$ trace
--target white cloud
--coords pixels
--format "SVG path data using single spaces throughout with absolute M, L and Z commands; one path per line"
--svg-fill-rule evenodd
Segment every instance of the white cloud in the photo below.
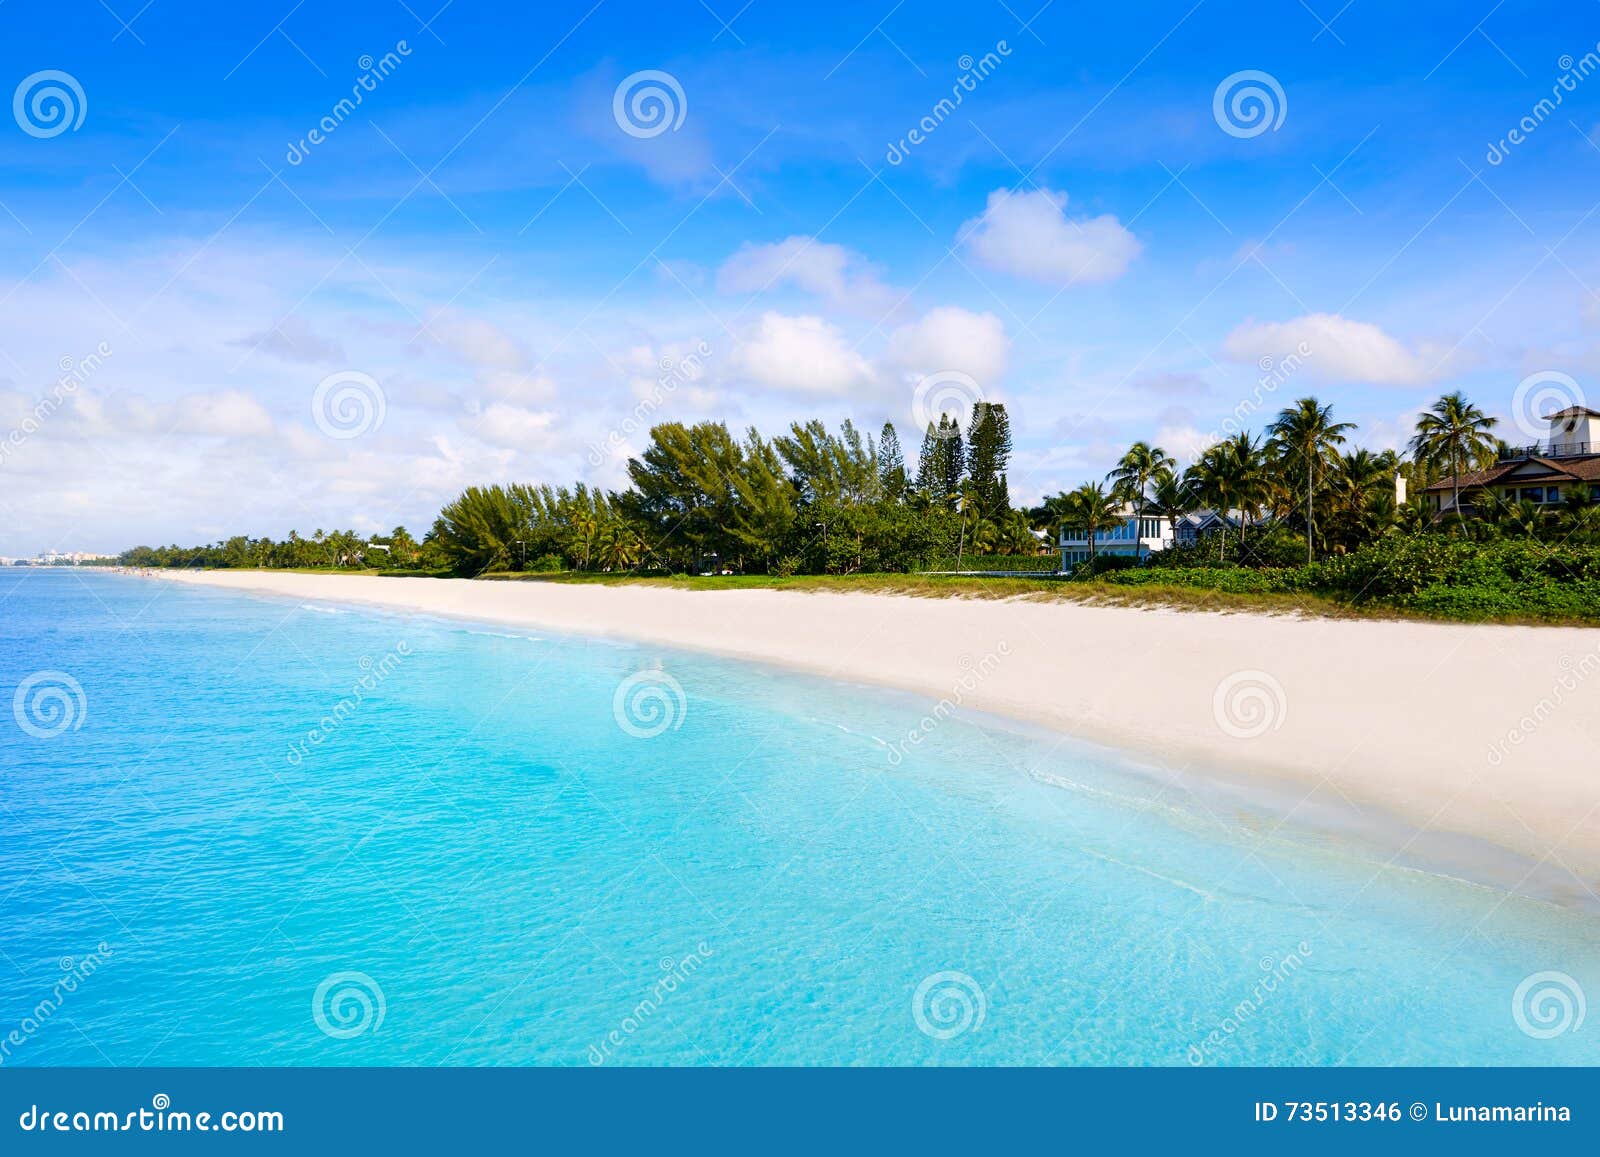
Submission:
M 738 348 L 733 359 L 737 368 L 752 382 L 772 389 L 811 395 L 838 395 L 873 378 L 871 365 L 849 345 L 838 328 L 823 319 L 812 315 L 788 316 L 770 311 L 763 314 L 753 334 Z
M 469 426 L 476 437 L 492 445 L 525 450 L 548 444 L 555 415 L 549 411 L 537 411 L 500 402 L 496 402 L 483 409 L 476 423 Z
M 1283 322 L 1248 322 L 1237 327 L 1224 341 L 1224 352 L 1233 360 L 1255 362 L 1269 369 L 1292 358 L 1302 363 L 1298 370 L 1324 381 L 1346 381 L 1388 385 L 1416 385 L 1438 376 L 1449 368 L 1449 359 L 1442 364 L 1437 352 L 1427 347 L 1410 348 L 1371 323 L 1357 321 L 1335 314 L 1310 314 Z
M 495 325 L 483 319 L 464 316 L 455 311 L 449 311 L 444 317 L 431 321 L 427 329 L 441 344 L 455 352 L 472 366 L 492 370 L 518 370 L 526 363 L 522 351 L 511 337 Z
M 746 244 L 723 264 L 718 273 L 718 287 L 723 292 L 758 293 L 779 285 L 793 285 L 842 309 L 880 315 L 894 307 L 897 295 L 879 279 L 878 273 L 861 255 L 841 245 L 821 242 L 810 236 L 792 236 L 781 242 L 769 244 Z
M 968 374 L 986 391 L 991 390 L 1004 374 L 1010 345 L 1001 320 L 992 313 L 974 313 L 958 307 L 948 306 L 933 309 L 914 322 L 896 329 L 889 337 L 889 357 L 899 368 L 918 376 L 945 370 L 953 370 Z
M 343 361 L 345 354 L 338 340 L 324 338 L 314 332 L 307 322 L 291 314 L 262 331 L 237 340 L 230 344 L 249 351 L 258 351 L 288 362 L 310 364 L 329 364 Z
M 246 438 L 266 436 L 273 432 L 273 423 L 265 408 L 254 398 L 240 390 L 208 394 L 196 394 L 179 400 L 176 404 L 176 415 L 173 426 L 177 431 L 204 436 L 228 438 Z
M 1066 214 L 1067 195 L 1044 189 L 1020 193 L 1002 189 L 990 193 L 985 213 L 964 223 L 959 234 L 981 265 L 1014 275 L 1055 284 L 1083 284 L 1112 280 L 1124 273 L 1143 247 L 1139 241 L 1113 214 L 1077 219 Z

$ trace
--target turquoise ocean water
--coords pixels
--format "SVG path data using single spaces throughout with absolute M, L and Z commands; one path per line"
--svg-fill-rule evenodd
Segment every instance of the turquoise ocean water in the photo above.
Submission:
M 890 747 L 931 713 L 929 700 L 678 652 L 74 572 L 0 572 L 0 1063 L 15 1065 L 408 1064 L 1586 1064 L 1600 1061 L 1600 1023 L 1578 1023 L 1585 995 L 1600 993 L 1600 919 L 1405 867 L 1339 838 L 1295 834 L 1176 795 L 1105 750 L 969 716 L 943 721 L 896 760 Z

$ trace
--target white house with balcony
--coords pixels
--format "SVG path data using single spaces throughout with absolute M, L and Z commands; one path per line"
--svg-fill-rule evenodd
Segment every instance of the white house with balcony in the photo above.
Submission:
M 1455 498 L 1459 491 L 1461 514 L 1471 517 L 1497 501 L 1507 503 L 1526 501 L 1551 509 L 1577 493 L 1600 499 L 1600 412 L 1576 405 L 1545 416 L 1549 426 L 1547 441 L 1504 448 L 1493 467 L 1468 471 L 1457 477 L 1447 477 L 1429 486 L 1424 493 L 1439 518 L 1456 515 Z
M 1096 555 L 1131 557 L 1143 561 L 1155 552 L 1170 547 L 1173 541 L 1170 524 L 1154 512 L 1148 510 L 1141 514 L 1131 505 L 1124 505 L 1121 510 L 1122 522 L 1114 528 L 1097 532 L 1094 541 Z M 1069 572 L 1079 563 L 1088 560 L 1090 556 L 1088 532 L 1064 524 L 1060 529 L 1059 544 L 1062 572 Z

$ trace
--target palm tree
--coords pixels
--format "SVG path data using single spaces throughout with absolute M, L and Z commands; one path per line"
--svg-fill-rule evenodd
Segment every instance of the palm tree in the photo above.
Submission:
M 1177 545 L 1177 523 L 1196 506 L 1193 490 L 1170 468 L 1163 468 L 1154 475 L 1151 484 L 1150 503 L 1155 510 L 1169 521 L 1173 536 L 1173 546 Z
M 1332 406 L 1319 404 L 1315 398 L 1307 397 L 1284 409 L 1269 429 L 1272 444 L 1286 464 L 1292 464 L 1296 454 L 1303 461 L 1306 473 L 1305 503 L 1308 565 L 1314 560 L 1314 510 L 1313 499 L 1316 482 L 1317 466 L 1323 464 L 1336 447 L 1345 441 L 1344 432 L 1354 428 L 1354 423 L 1332 421 Z
M 1241 540 L 1245 518 L 1259 511 L 1263 484 L 1263 465 L 1259 447 L 1247 432 L 1241 432 L 1238 436 L 1214 444 L 1207 449 L 1185 475 L 1187 482 L 1217 510 L 1221 519 L 1219 561 L 1225 561 L 1227 520 L 1230 509 L 1239 509 L 1241 516 Z
M 1118 500 L 1106 491 L 1101 483 L 1084 483 L 1069 495 L 1068 509 L 1064 520 L 1068 525 L 1086 532 L 1088 542 L 1090 570 L 1092 575 L 1095 560 L 1097 535 L 1101 531 L 1115 528 L 1124 521 Z
M 960 571 L 966 538 L 968 517 L 978 512 L 981 504 L 978 488 L 969 480 L 964 480 L 957 489 L 956 502 L 961 518 L 956 570 Z
M 1153 447 L 1142 440 L 1133 444 L 1107 476 L 1106 481 L 1113 483 L 1111 494 L 1132 503 L 1136 513 L 1142 513 L 1147 499 L 1147 492 L 1156 475 L 1163 470 L 1169 471 L 1176 467 L 1176 461 L 1160 447 Z
M 1451 475 L 1453 503 L 1462 525 L 1466 522 L 1460 506 L 1460 478 L 1466 464 L 1486 456 L 1496 449 L 1497 441 L 1487 432 L 1497 424 L 1497 419 L 1487 416 L 1476 406 L 1468 402 L 1462 392 L 1456 391 L 1439 398 L 1430 409 L 1419 416 L 1410 447 L 1416 459 L 1433 464 L 1447 462 Z

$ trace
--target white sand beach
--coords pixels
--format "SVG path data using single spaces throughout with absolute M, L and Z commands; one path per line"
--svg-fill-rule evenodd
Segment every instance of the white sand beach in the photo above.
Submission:
M 1205 613 L 1018 600 L 1003 601 L 764 590 L 686 591 L 667 588 L 218 571 L 155 573 L 155 578 L 304 599 L 356 603 L 564 632 L 609 635 L 778 664 L 850 681 L 891 686 L 1134 751 L 1185 783 L 1252 784 L 1267 788 L 1290 823 L 1335 811 L 1404 825 L 1394 850 L 1463 837 L 1514 853 L 1497 875 L 1509 887 L 1534 878 L 1585 903 L 1600 891 L 1600 630 L 1462 625 Z

